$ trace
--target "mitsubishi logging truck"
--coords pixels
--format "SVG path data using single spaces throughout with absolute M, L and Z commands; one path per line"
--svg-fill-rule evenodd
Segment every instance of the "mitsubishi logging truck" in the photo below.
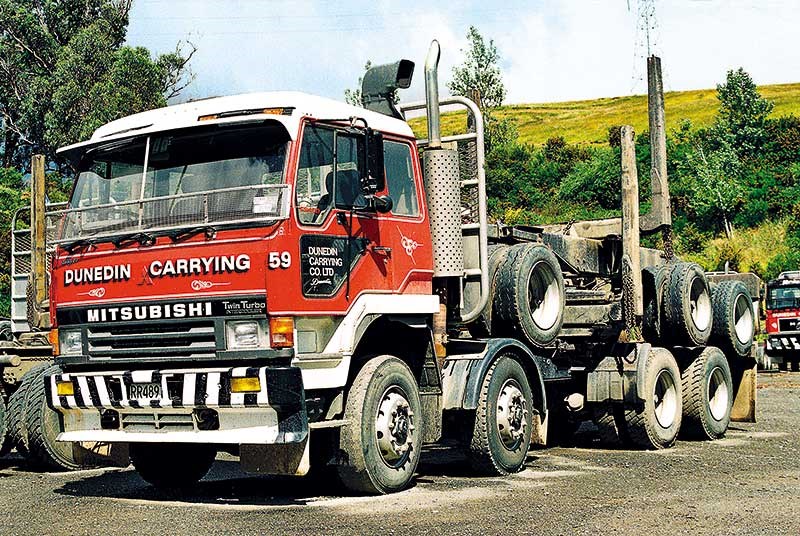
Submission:
M 777 363 L 780 370 L 788 370 L 792 368 L 796 371 L 800 370 L 800 272 L 795 271 L 781 273 L 777 279 L 771 281 L 767 284 L 766 309 L 766 331 L 768 336 L 766 344 L 766 352 L 770 363 Z
M 752 419 L 754 407 L 753 319 L 748 288 L 737 280 L 711 285 L 700 268 L 663 252 L 639 247 L 639 235 L 671 228 L 666 170 L 654 170 L 652 211 L 639 220 L 637 179 L 632 161 L 632 129 L 623 131 L 623 218 L 558 226 L 511 226 L 487 222 L 483 120 L 476 104 L 458 96 L 439 101 L 437 85 L 438 43 L 433 43 L 425 66 L 426 102 L 394 106 L 395 91 L 410 85 L 414 64 L 407 60 L 370 69 L 363 78 L 363 108 L 298 93 L 264 93 L 208 99 L 137 114 L 100 127 L 89 140 L 60 150 L 79 170 L 68 208 L 48 214 L 60 226 L 50 288 L 51 334 L 57 364 L 44 376 L 50 405 L 62 415 L 61 441 L 123 445 L 140 476 L 157 487 L 183 487 L 203 478 L 219 451 L 237 455 L 245 471 L 273 474 L 331 473 L 357 493 L 388 493 L 406 488 L 413 476 L 424 445 L 439 442 L 463 448 L 475 472 L 502 475 L 522 470 L 530 444 L 545 445 L 573 431 L 583 420 L 593 420 L 607 443 L 654 449 L 671 447 L 680 433 L 710 440 L 724 435 L 732 416 Z M 464 108 L 470 125 L 462 135 L 440 136 L 440 105 Z M 429 139 L 416 139 L 403 113 L 425 110 Z M 663 153 L 663 101 L 657 100 L 659 126 L 650 131 Z

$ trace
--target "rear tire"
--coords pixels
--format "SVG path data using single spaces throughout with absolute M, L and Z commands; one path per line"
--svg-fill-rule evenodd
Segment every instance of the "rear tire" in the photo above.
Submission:
M 8 414 L 5 394 L 3 389 L 0 385 L 0 456 L 4 456 L 9 453 L 12 447 L 9 439 L 8 428 Z
M 135 469 L 144 480 L 155 487 L 161 489 L 184 489 L 196 483 L 204 477 L 210 469 L 216 456 L 216 449 L 207 445 L 191 444 L 162 444 L 132 443 L 130 447 L 130 457 Z
M 664 318 L 665 322 L 662 326 L 662 339 L 666 339 L 671 345 L 700 346 L 705 345 L 711 334 L 713 320 L 712 316 L 711 297 L 709 286 L 702 268 L 694 263 L 679 262 L 673 265 L 670 270 L 663 307 Z M 669 337 L 663 334 L 668 331 Z
M 54 366 L 43 368 L 33 376 L 25 398 L 25 410 L 24 414 L 28 453 L 27 458 L 29 465 L 36 470 L 49 471 L 65 471 L 81 469 L 83 465 L 76 460 L 72 442 L 57 442 L 56 438 L 61 431 L 61 422 L 60 415 L 49 407 L 47 403 L 44 376 L 59 373 L 60 367 Z
M 644 384 L 636 387 L 643 391 L 644 404 L 625 408 L 625 434 L 632 444 L 641 448 L 650 449 L 668 448 L 674 444 L 681 426 L 682 414 L 682 398 L 679 369 L 673 355 L 665 348 L 652 348 L 646 357 Z
M 407 487 L 413 476 L 419 461 L 423 432 L 422 411 L 417 382 L 407 365 L 396 357 L 385 355 L 371 359 L 361 368 L 349 389 L 345 409 L 345 419 L 349 422 L 339 430 L 339 447 L 343 460 L 337 468 L 339 478 L 344 486 L 351 491 L 372 494 L 385 494 L 399 491 Z
M 661 344 L 662 338 L 662 317 L 663 303 L 666 285 L 668 280 L 669 268 L 663 265 L 659 266 L 649 267 L 643 270 L 644 309 L 643 326 L 643 333 L 645 340 L 653 344 Z
M 733 383 L 728 360 L 719 348 L 707 347 L 701 351 L 693 351 L 694 357 L 681 375 L 682 380 L 683 412 L 682 437 L 704 440 L 712 440 L 724 437 L 730 422 L 730 415 L 733 399 Z
M 501 355 L 492 365 L 487 373 L 482 385 L 468 452 L 469 461 L 473 469 L 483 475 L 504 475 L 522 470 L 531 440 L 532 426 L 533 400 L 531 390 L 522 366 L 513 358 Z
M 518 244 L 509 248 L 508 255 L 498 272 L 494 304 L 496 320 L 502 322 L 511 336 L 522 339 L 536 346 L 546 346 L 552 343 L 558 334 L 563 323 L 565 296 L 563 276 L 558 261 L 553 253 L 546 247 L 540 244 Z
M 712 286 L 713 323 L 712 328 L 711 342 L 726 354 L 743 358 L 749 356 L 753 345 L 753 337 L 755 330 L 751 296 L 746 286 L 741 281 L 724 281 Z

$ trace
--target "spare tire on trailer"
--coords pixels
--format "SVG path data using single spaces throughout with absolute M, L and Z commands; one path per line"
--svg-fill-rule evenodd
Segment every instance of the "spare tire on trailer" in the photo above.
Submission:
M 557 257 L 545 246 L 540 244 L 518 244 L 510 247 L 505 260 L 498 271 L 494 299 L 494 313 L 508 335 L 518 338 L 537 346 L 546 346 L 552 343 L 560 331 L 563 323 L 565 300 L 564 280 Z
M 753 308 L 753 301 L 748 289 L 741 281 L 729 280 L 712 285 L 713 326 L 710 341 L 727 355 L 743 358 L 749 356 L 753 346 L 753 338 L 755 330 Z
M 504 262 L 510 248 L 506 245 L 493 245 L 489 247 L 488 273 L 489 287 L 489 295 L 490 297 L 478 318 L 474 323 L 469 326 L 470 333 L 475 337 L 490 337 L 493 333 L 493 302 L 492 297 L 496 294 L 497 280 L 497 275 L 500 267 Z
M 40 369 L 31 377 L 25 398 L 24 421 L 24 430 L 27 435 L 27 461 L 34 469 L 49 471 L 63 471 L 74 470 L 83 468 L 82 464 L 75 458 L 75 450 L 72 443 L 55 441 L 61 430 L 60 416 L 47 405 L 44 376 L 61 372 L 58 366 L 52 366 Z
M 708 282 L 701 267 L 695 263 L 677 262 L 670 267 L 662 309 L 663 314 L 662 339 L 666 339 L 670 346 L 701 346 L 706 344 L 711 334 L 713 320 L 711 302 L 711 294 Z M 665 333 L 670 333 L 668 338 Z
M 665 265 L 646 267 L 642 273 L 644 305 L 643 330 L 643 334 L 646 341 L 656 345 L 661 344 L 662 338 L 662 308 L 669 271 L 669 267 Z

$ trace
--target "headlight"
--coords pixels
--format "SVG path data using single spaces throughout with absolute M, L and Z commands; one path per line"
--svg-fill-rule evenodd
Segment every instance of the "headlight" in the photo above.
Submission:
M 260 320 L 248 320 L 244 321 L 230 321 L 226 323 L 226 332 L 227 348 L 231 350 L 244 349 L 263 348 L 267 348 L 267 340 L 265 322 Z
M 82 337 L 82 331 L 73 329 L 71 330 L 59 330 L 59 349 L 61 355 L 81 355 L 83 352 Z

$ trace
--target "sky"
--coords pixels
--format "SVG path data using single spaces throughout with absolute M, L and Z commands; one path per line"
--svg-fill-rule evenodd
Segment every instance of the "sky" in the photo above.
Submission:
M 257 91 L 297 90 L 342 100 L 345 88 L 354 88 L 367 60 L 379 65 L 405 58 L 417 63 L 412 88 L 400 94 L 403 101 L 422 100 L 424 88 L 422 72 L 426 53 L 432 39 L 441 42 L 440 92 L 445 95 L 453 66 L 462 63 L 468 27 L 473 24 L 486 39 L 493 39 L 501 57 L 500 66 L 508 93 L 506 103 L 539 103 L 641 94 L 646 92 L 646 59 L 649 51 L 662 57 L 665 90 L 708 89 L 724 81 L 727 70 L 742 67 L 760 84 L 800 82 L 800 48 L 796 38 L 800 22 L 800 0 L 510 0 L 503 2 L 472 0 L 431 1 L 347 0 L 133 0 L 127 43 L 160 53 L 174 50 L 178 42 L 190 41 L 197 49 L 190 65 L 196 78 L 179 100 Z

